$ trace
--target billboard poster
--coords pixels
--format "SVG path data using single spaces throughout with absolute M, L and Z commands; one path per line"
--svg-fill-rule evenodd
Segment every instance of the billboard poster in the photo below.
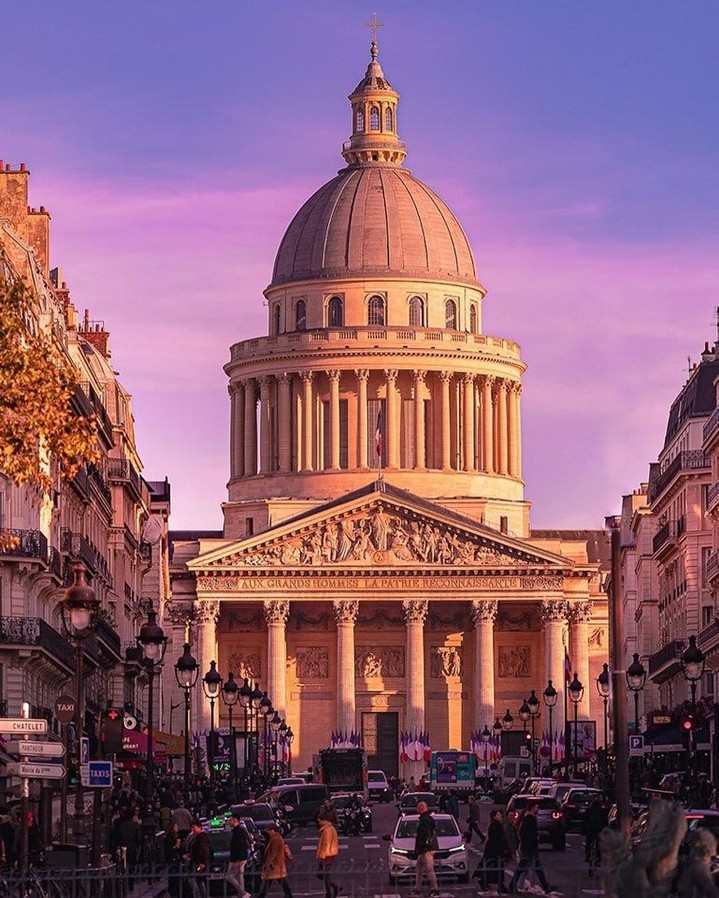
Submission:
M 457 757 L 455 752 L 447 753 L 437 752 L 436 757 L 437 771 L 436 780 L 438 784 L 455 784 L 457 781 Z
M 576 723 L 576 733 L 577 757 L 581 760 L 590 760 L 594 758 L 596 754 L 596 721 L 590 720 L 578 720 Z M 568 743 L 565 747 L 565 757 L 570 758 L 574 758 L 575 746 L 575 722 L 572 720 L 567 721 L 567 728 L 569 739 Z

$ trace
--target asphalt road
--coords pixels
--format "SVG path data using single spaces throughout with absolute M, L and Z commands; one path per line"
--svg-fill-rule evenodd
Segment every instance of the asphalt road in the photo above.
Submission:
M 346 895 L 409 898 L 411 883 L 390 886 L 388 879 L 388 842 L 381 837 L 392 833 L 397 817 L 395 804 L 375 804 L 372 809 L 373 819 L 373 833 L 349 837 L 340 836 L 340 855 L 334 877 Z M 549 883 L 562 895 L 568 898 L 584 895 L 602 895 L 603 891 L 597 877 L 590 879 L 584 859 L 583 838 L 577 834 L 568 834 L 566 852 L 555 852 L 543 845 L 540 851 L 541 861 Z M 288 839 L 293 855 L 289 876 L 294 898 L 312 898 L 324 895 L 323 885 L 316 878 L 315 850 L 317 843 L 317 835 L 314 826 L 306 826 L 296 830 Z M 447 881 L 440 881 L 440 890 L 443 898 L 473 898 L 484 893 L 479 891 L 476 880 L 468 885 Z M 470 871 L 474 870 L 482 856 L 479 841 L 475 836 L 470 851 Z M 482 805 L 482 827 L 485 832 L 493 804 L 487 803 Z M 463 830 L 467 814 L 466 806 L 462 806 L 460 824 Z M 508 868 L 507 883 L 514 867 L 513 863 Z M 280 891 L 276 886 L 270 894 L 281 895 Z M 543 894 L 536 883 L 536 894 Z M 533 894 L 531 889 L 524 894 Z

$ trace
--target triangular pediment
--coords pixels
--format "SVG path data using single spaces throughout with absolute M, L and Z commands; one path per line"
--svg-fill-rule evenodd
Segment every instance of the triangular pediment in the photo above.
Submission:
M 329 568 L 453 568 L 495 570 L 541 570 L 566 571 L 575 566 L 569 559 L 540 549 L 523 540 L 506 535 L 406 491 L 376 488 L 319 507 L 254 536 L 228 543 L 201 555 L 189 562 L 188 567 L 196 571 Z

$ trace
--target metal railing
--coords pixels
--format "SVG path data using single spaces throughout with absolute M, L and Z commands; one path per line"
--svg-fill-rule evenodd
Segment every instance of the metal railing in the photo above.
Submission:
M 74 651 L 70 643 L 48 623 L 41 618 L 31 617 L 0 617 L 0 645 L 11 645 L 37 647 L 44 650 L 56 660 L 65 666 L 72 669 L 75 665 Z
M 716 503 L 717 499 L 719 499 L 719 480 L 716 480 L 707 491 L 707 511 L 711 510 Z
M 98 576 L 111 586 L 113 581 L 108 562 L 102 553 L 86 538 L 80 534 L 74 533 L 68 529 L 64 529 L 61 534 L 61 550 L 81 560 L 91 572 Z
M 719 634 L 719 618 L 716 618 L 702 629 L 697 636 L 697 644 L 705 651 L 707 647 L 711 647 L 709 644 L 714 641 Z
M 0 555 L 14 557 L 35 558 L 47 564 L 49 556 L 47 539 L 43 533 L 38 530 L 31 530 L 7 528 L 0 528 Z
M 709 581 L 713 580 L 719 573 L 719 551 L 715 551 L 709 555 L 706 567 L 706 576 Z
M 710 438 L 719 427 L 719 407 L 712 414 L 708 420 L 704 425 L 702 434 L 704 444 Z
M 112 503 L 112 495 L 103 472 L 98 466 L 93 463 L 87 463 L 87 469 L 88 477 L 95 485 L 97 489 L 110 506 Z
M 683 515 L 679 520 L 666 522 L 663 526 L 659 528 L 653 539 L 652 546 L 654 555 L 667 543 L 671 540 L 676 539 L 684 533 L 686 528 L 686 520 Z
M 135 492 L 138 498 L 141 496 L 141 487 L 140 476 L 134 466 L 129 459 L 108 459 L 108 478 L 112 480 L 129 483 L 132 488 Z
M 665 665 L 673 660 L 679 661 L 679 657 L 686 647 L 686 641 L 677 639 L 668 643 L 648 658 L 648 671 L 650 676 L 658 671 Z
M 650 503 L 655 501 L 681 471 L 698 470 L 711 467 L 709 457 L 700 450 L 685 450 L 677 454 L 660 473 L 654 482 L 650 484 L 648 500 Z
M 104 645 L 112 654 L 117 662 L 121 661 L 121 639 L 109 622 L 102 618 L 96 621 L 94 634 L 98 641 Z

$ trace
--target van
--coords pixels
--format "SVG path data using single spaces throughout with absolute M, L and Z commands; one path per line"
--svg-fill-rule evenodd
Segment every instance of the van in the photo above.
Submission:
M 305 784 L 303 785 L 290 785 L 274 787 L 261 796 L 257 801 L 265 801 L 282 811 L 285 819 L 294 824 L 301 825 L 314 821 L 322 802 L 331 797 L 327 786 L 320 784 Z
M 506 756 L 500 761 L 500 777 L 502 787 L 506 786 L 515 779 L 521 779 L 532 774 L 532 763 L 531 758 L 517 757 Z

